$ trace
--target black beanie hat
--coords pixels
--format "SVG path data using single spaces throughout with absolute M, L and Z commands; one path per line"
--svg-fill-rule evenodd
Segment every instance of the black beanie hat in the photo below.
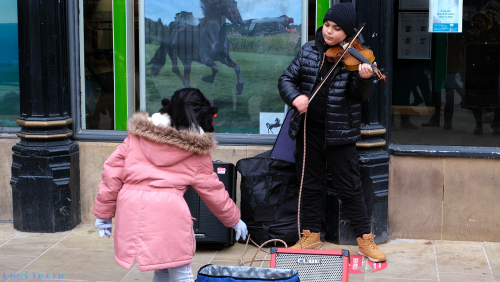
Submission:
M 340 3 L 336 4 L 328 9 L 323 20 L 323 23 L 328 20 L 335 22 L 337 25 L 341 27 L 346 34 L 348 39 L 353 33 L 355 28 L 356 14 L 354 5 L 351 3 Z

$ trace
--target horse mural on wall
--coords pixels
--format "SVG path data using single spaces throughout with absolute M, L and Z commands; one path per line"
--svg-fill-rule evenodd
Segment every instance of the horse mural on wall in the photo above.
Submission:
M 171 25 L 169 35 L 164 36 L 160 46 L 148 64 L 151 65 L 151 75 L 157 76 L 165 64 L 167 53 L 172 63 L 172 72 L 176 74 L 181 80 L 185 88 L 190 86 L 190 75 L 192 62 L 198 62 L 211 68 L 212 72 L 211 75 L 202 76 L 202 80 L 208 83 L 213 83 L 218 72 L 218 66 L 214 63 L 217 61 L 234 69 L 237 77 L 237 83 L 235 87 L 234 93 L 238 95 L 242 94 L 244 82 L 240 72 L 240 68 L 231 58 L 229 52 L 229 41 L 226 34 L 226 17 L 235 27 L 239 27 L 243 25 L 243 21 L 240 14 L 235 0 L 200 0 L 204 17 L 200 19 L 197 25 L 192 24 L 192 21 L 183 20 L 179 12 L 175 22 Z M 184 76 L 180 73 L 177 58 L 181 61 L 184 67 Z

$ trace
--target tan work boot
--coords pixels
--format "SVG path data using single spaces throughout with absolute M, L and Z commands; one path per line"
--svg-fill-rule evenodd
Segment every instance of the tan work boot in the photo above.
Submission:
M 323 244 L 320 240 L 321 233 L 320 232 L 314 233 L 312 233 L 308 230 L 303 230 L 302 234 L 301 232 L 302 238 L 293 246 L 289 248 L 291 249 L 322 249 L 320 248 L 324 245 Z M 302 242 L 302 248 L 301 247 L 301 240 Z
M 364 234 L 362 238 L 360 237 L 357 238 L 359 249 L 358 253 L 363 256 L 367 257 L 370 261 L 375 262 L 382 262 L 386 260 L 386 256 L 377 246 L 374 242 L 375 234 L 374 236 L 371 232 L 370 234 Z

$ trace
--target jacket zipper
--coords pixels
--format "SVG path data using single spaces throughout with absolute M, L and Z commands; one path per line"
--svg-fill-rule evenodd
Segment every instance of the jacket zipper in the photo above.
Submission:
M 325 138 L 324 145 L 323 149 L 326 149 L 327 143 L 327 131 L 326 126 L 327 128 L 327 114 L 326 114 L 325 115 Z M 329 90 L 328 88 L 327 95 L 327 100 L 325 104 L 325 107 L 327 107 L 328 103 Z M 336 81 L 336 77 L 332 77 L 331 79 L 330 85 Z M 325 113 L 327 110 L 326 108 Z M 333 72 L 332 73 L 333 75 Z M 349 112 L 350 114 L 350 111 Z
M 326 54 L 326 53 L 327 52 L 323 53 L 323 56 L 320 67 L 318 71 L 318 74 L 316 78 L 317 81 L 317 77 L 320 76 L 320 83 L 323 79 L 323 77 L 321 75 L 322 66 L 323 66 Z M 325 126 L 324 133 L 325 131 L 325 137 L 323 149 L 326 149 L 326 117 L 327 115 L 325 114 Z M 328 100 L 328 95 L 329 90 L 328 88 L 327 95 L 327 102 Z M 328 106 L 327 105 L 327 103 L 325 103 L 325 108 Z M 326 108 L 325 111 L 326 114 Z M 319 89 L 318 90 L 319 92 Z
M 327 53 L 323 53 L 323 56 L 320 67 L 318 71 L 318 73 L 315 81 L 317 81 L 317 78 L 320 77 L 320 83 L 322 79 L 321 74 L 321 69 L 323 65 L 324 61 L 326 55 L 325 54 Z M 309 96 L 313 95 L 312 94 L 312 93 L 311 91 Z M 314 85 L 312 90 L 313 92 L 314 90 Z

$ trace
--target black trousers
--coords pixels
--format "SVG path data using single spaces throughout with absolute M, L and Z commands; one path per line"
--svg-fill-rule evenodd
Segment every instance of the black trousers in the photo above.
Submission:
M 311 129 L 307 131 L 307 139 L 306 156 L 304 178 L 301 201 L 302 218 L 301 226 L 303 230 L 309 230 L 312 232 L 320 232 L 322 221 L 323 199 L 326 188 L 326 174 L 327 166 L 332 178 L 334 187 L 338 190 L 339 195 L 351 224 L 353 233 L 357 237 L 362 237 L 362 235 L 371 233 L 371 222 L 367 213 L 367 209 L 364 198 L 360 174 L 359 161 L 359 156 L 357 152 L 355 143 L 343 145 L 324 147 L 325 141 L 324 128 L 323 132 Z M 297 174 L 299 177 L 299 182 L 302 174 L 302 166 L 304 142 L 303 138 L 304 136 L 302 129 L 297 136 L 296 141 L 296 153 L 295 157 L 297 166 Z

